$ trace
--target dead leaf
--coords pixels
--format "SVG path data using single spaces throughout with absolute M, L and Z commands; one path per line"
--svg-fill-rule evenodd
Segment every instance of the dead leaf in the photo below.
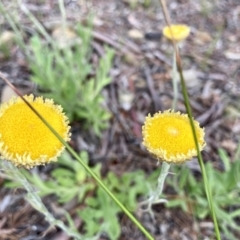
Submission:
M 17 94 L 11 89 L 13 88 L 11 88 L 7 85 L 6 84 L 3 88 L 1 98 L 1 103 L 8 102 L 13 96 L 17 96 Z
M 206 44 L 211 42 L 213 40 L 210 34 L 206 32 L 200 31 L 195 31 L 194 36 L 194 42 L 197 44 L 202 46 Z

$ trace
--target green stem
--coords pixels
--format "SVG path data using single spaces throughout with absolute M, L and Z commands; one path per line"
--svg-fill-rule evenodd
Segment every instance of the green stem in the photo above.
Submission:
M 23 35 L 22 32 L 21 25 L 17 26 L 17 21 L 13 15 L 14 14 L 10 14 L 9 11 L 6 10 L 2 2 L 0 0 L 0 11 L 3 16 L 4 16 L 11 27 L 16 35 L 16 40 L 19 45 L 23 49 L 26 51 L 28 51 L 26 47 L 25 46 L 24 40 L 22 36 Z
M 87 172 L 91 174 L 91 175 L 95 180 L 105 191 L 112 199 L 125 213 L 132 221 L 142 232 L 149 240 L 154 240 L 154 239 L 151 235 L 143 226 L 129 211 L 115 196 L 107 187 L 101 180 L 91 169 L 86 163 L 84 163 L 75 151 L 66 143 L 64 144 L 68 150 L 82 165 L 86 170 Z
M 58 0 L 58 2 L 61 14 L 62 20 L 62 25 L 65 32 L 66 29 L 66 13 L 65 9 L 64 2 L 63 0 Z
M 18 0 L 18 4 L 20 8 L 28 17 L 34 24 L 42 35 L 44 36 L 46 40 L 50 43 L 52 42 L 52 38 L 51 37 L 47 32 L 40 22 L 37 19 L 29 10 L 22 2 Z
M 178 64 L 177 64 L 180 76 L 181 83 L 183 96 L 184 97 L 184 101 L 187 111 L 189 117 L 192 130 L 194 138 L 195 144 L 197 150 L 198 160 L 201 170 L 203 178 L 204 186 L 207 198 L 211 213 L 214 224 L 215 232 L 217 239 L 217 240 L 221 240 L 221 238 L 220 234 L 217 220 L 215 210 L 213 203 L 212 194 L 208 179 L 203 161 L 201 153 L 199 147 L 198 143 L 197 138 L 195 127 L 193 120 L 189 99 L 186 87 L 185 82 L 182 71 L 181 65 L 180 58 L 178 60 Z

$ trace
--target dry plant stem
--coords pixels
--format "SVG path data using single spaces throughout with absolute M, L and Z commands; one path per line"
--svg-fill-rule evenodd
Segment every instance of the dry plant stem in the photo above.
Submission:
M 21 98 L 27 105 L 39 118 L 51 131 L 66 148 L 71 154 L 72 156 L 78 160 L 85 169 L 95 180 L 104 190 L 109 196 L 123 211 L 132 221 L 142 232 L 149 240 L 154 240 L 154 239 L 151 235 L 137 219 L 130 212 L 115 196 L 101 180 L 91 169 L 79 156 L 61 137 L 56 131 L 32 106 L 24 97 L 22 97 L 18 90 L 14 87 L 4 75 L 0 72 L 0 76 Z
M 58 0 L 58 2 L 62 18 L 62 25 L 65 32 L 66 29 L 66 13 L 65 9 L 64 2 L 63 0 Z
M 74 229 L 71 229 L 65 225 L 62 221 L 55 219 L 53 215 L 49 212 L 36 192 L 34 188 L 28 181 L 18 168 L 13 165 L 9 162 L 4 162 L 6 163 L 1 165 L 7 175 L 12 176 L 10 177 L 19 183 L 24 187 L 27 192 L 26 200 L 27 198 L 27 200 L 34 208 L 45 216 L 47 222 L 54 226 L 57 226 L 67 233 L 68 236 L 73 237 L 76 239 L 82 239 L 81 235 Z
M 27 48 L 25 47 L 22 35 L 22 29 L 19 29 L 17 26 L 16 22 L 14 18 L 15 17 L 11 15 L 13 14 L 9 14 L 5 8 L 2 2 L 0 0 L 0 10 L 1 14 L 5 17 L 7 21 L 10 25 L 16 35 L 16 38 L 17 42 L 21 47 L 22 48 L 26 50 L 27 52 Z
M 198 161 L 200 166 L 203 178 L 205 191 L 207 198 L 212 217 L 214 223 L 214 227 L 217 240 L 221 240 L 218 224 L 214 207 L 213 203 L 212 194 L 209 183 L 202 157 L 198 144 L 197 139 L 195 127 L 193 120 L 191 108 L 188 95 L 186 86 L 182 71 L 181 59 L 178 51 L 176 41 L 172 40 L 172 43 L 176 57 L 177 70 L 179 71 L 180 79 L 182 88 L 182 92 L 184 99 L 184 101 L 190 121 L 191 126 L 193 134 L 198 157 Z M 167 23 L 170 28 L 171 24 L 166 5 L 166 3 L 164 0 L 160 0 L 160 3 L 163 9 L 164 16 Z M 171 31 L 172 39 L 174 39 L 172 31 L 170 30 Z
M 176 54 L 177 53 L 173 52 L 173 71 L 172 75 L 173 91 L 174 95 L 173 98 L 172 109 L 176 111 L 176 109 L 178 98 L 178 90 L 177 75 L 177 67 L 176 58 Z M 178 51 L 178 46 L 177 49 Z
M 42 35 L 43 35 L 48 42 L 52 42 L 52 40 L 50 36 L 39 21 L 37 19 L 28 9 L 21 0 L 18 0 L 18 4 L 20 8 L 28 17 L 34 24 Z

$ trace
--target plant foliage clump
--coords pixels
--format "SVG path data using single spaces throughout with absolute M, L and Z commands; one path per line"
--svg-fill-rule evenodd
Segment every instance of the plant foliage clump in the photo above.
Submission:
M 93 181 L 90 175 L 81 165 L 78 161 L 73 160 L 67 152 L 64 152 L 59 158 L 58 162 L 59 166 L 51 172 L 51 176 L 46 180 L 43 181 L 41 177 L 37 174 L 32 174 L 25 170 L 22 170 L 28 181 L 36 187 L 40 196 L 44 196 L 55 195 L 60 204 L 65 204 L 75 199 L 79 205 L 83 207 L 77 211 L 78 216 L 84 221 L 84 237 L 88 239 L 99 236 L 104 233 L 112 240 L 119 239 L 121 229 L 118 218 L 122 211 L 95 181 Z M 101 180 L 107 185 L 109 189 L 129 210 L 133 212 L 136 210 L 138 197 L 145 195 L 148 191 L 148 184 L 145 180 L 145 174 L 141 171 L 137 171 L 133 172 L 125 173 L 120 177 L 113 173 L 109 172 L 105 178 Z M 17 182 L 10 181 L 5 183 L 6 187 L 14 188 L 22 186 Z M 82 151 L 80 155 L 81 159 L 88 165 L 88 156 L 86 152 Z M 101 165 L 97 164 L 92 169 L 96 175 L 100 176 Z M 72 219 L 68 213 L 66 216 L 70 225 L 72 225 Z
M 236 218 L 240 216 L 240 209 L 239 211 L 240 204 L 239 200 L 240 194 L 240 161 L 235 161 L 231 164 L 229 158 L 224 150 L 220 148 L 219 154 L 224 166 L 224 172 L 217 171 L 209 161 L 206 165 L 206 172 L 209 178 L 209 182 L 213 197 L 214 208 L 215 208 L 217 218 L 219 222 L 220 228 L 228 239 L 235 239 L 232 229 L 239 232 L 240 228 L 235 222 Z M 200 219 L 205 219 L 211 215 L 205 194 L 202 179 L 197 180 L 189 168 L 184 167 L 181 171 L 181 174 L 173 176 L 168 182 L 174 189 L 178 195 L 173 197 L 167 204 L 168 207 L 179 207 L 185 211 L 193 214 Z
M 114 54 L 113 50 L 109 48 L 105 47 L 105 54 L 99 61 L 98 67 L 95 70 L 90 63 L 91 50 L 90 46 L 91 40 L 91 29 L 85 28 L 79 25 L 77 29 L 78 36 L 81 40 L 81 45 L 69 46 L 60 49 L 54 41 L 47 45 L 43 43 L 38 35 L 33 36 L 30 41 L 30 48 L 33 55 L 29 59 L 30 70 L 32 71 L 31 80 L 38 85 L 46 97 L 55 99 L 53 100 L 62 106 L 70 120 L 77 119 L 83 120 L 84 124 L 86 128 L 92 128 L 96 135 L 100 135 L 102 129 L 104 129 L 107 125 L 107 121 L 111 115 L 104 107 L 104 99 L 102 93 L 103 88 L 111 82 L 111 79 L 108 74 L 111 67 Z

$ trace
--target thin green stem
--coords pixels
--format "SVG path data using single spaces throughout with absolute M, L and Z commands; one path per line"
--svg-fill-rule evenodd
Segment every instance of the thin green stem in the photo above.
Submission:
M 217 240 L 221 240 L 221 238 L 220 234 L 217 220 L 214 206 L 213 202 L 211 189 L 209 183 L 205 168 L 202 157 L 202 155 L 199 148 L 195 127 L 193 120 L 191 108 L 187 91 L 184 78 L 183 76 L 180 58 L 178 54 L 177 63 L 178 69 L 179 71 L 182 89 L 183 97 L 184 97 L 184 101 L 187 111 L 189 117 L 192 130 L 194 138 L 195 144 L 197 150 L 198 160 L 201 170 L 203 178 L 204 186 L 206 194 L 210 209 L 212 217 L 214 224 L 215 232 L 217 239 Z
M 63 0 L 58 0 L 58 2 L 62 18 L 62 25 L 65 32 L 66 29 L 66 13 L 65 9 L 64 2 Z
M 68 150 L 82 165 L 87 171 L 87 172 L 91 174 L 91 175 L 95 180 L 105 191 L 112 199 L 125 213 L 132 221 L 142 232 L 149 240 L 154 240 L 154 239 L 151 235 L 143 226 L 129 211 L 115 196 L 100 179 L 91 169 L 86 163 L 84 163 L 75 151 L 66 143 L 65 144 L 65 145 Z
M 18 0 L 18 4 L 21 9 L 28 17 L 34 24 L 42 35 L 44 36 L 46 40 L 50 43 L 52 42 L 52 39 L 45 29 L 42 25 L 37 19 L 29 10 L 22 2 Z
M 19 45 L 23 49 L 27 51 L 27 48 L 25 46 L 21 31 L 22 31 L 21 26 L 22 25 L 17 26 L 15 18 L 16 17 L 12 15 L 14 14 L 10 14 L 8 10 L 7 12 L 2 2 L 0 0 L 0 10 L 1 14 L 5 17 L 7 21 L 10 25 L 16 35 L 16 40 Z M 19 29 L 20 27 L 20 31 Z

